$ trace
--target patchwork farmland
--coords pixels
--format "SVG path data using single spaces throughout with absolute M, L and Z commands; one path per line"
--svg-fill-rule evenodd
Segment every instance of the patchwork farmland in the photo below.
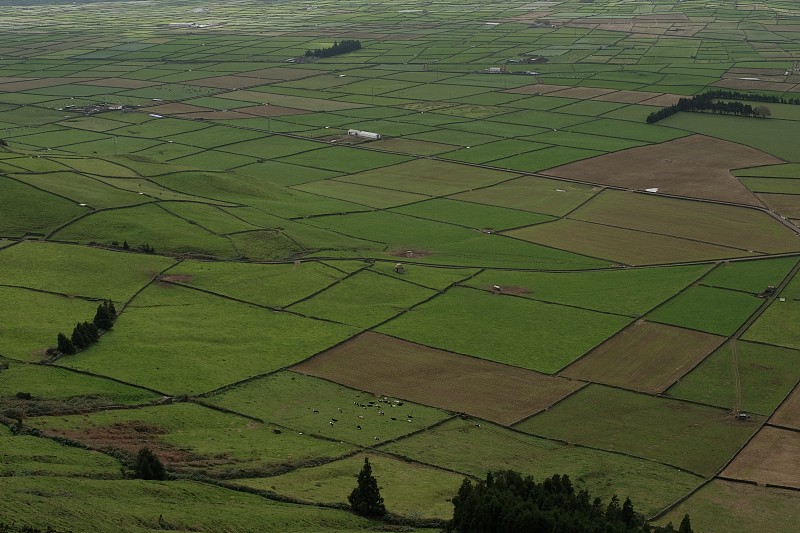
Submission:
M 247 531 L 328 532 L 441 530 L 463 479 L 482 480 L 490 470 L 512 469 L 540 480 L 560 473 L 604 502 L 629 497 L 651 526 L 677 525 L 688 512 L 696 531 L 796 531 L 800 514 L 800 8 L 785 0 L 735 6 L 705 1 L 386 2 L 212 2 L 202 7 L 179 0 L 69 3 L 19 0 L 4 3 L 0 20 L 0 351 L 0 528 L 72 531 Z M 682 111 L 648 124 L 648 115 L 711 89 L 735 91 L 717 100 L 769 108 L 758 116 Z M 350 512 L 347 501 L 364 458 L 371 460 L 391 520 L 364 518 Z M 133 479 L 134 461 L 142 446 L 154 451 L 167 470 L 167 481 Z M 79 327 L 113 303 L 114 325 L 83 344 Z M 361 48 L 320 59 L 304 54 L 353 38 Z

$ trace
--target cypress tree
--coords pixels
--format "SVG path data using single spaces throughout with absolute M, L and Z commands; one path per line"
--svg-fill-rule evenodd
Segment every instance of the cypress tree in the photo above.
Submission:
M 116 312 L 112 302 L 109 300 L 105 300 L 102 304 L 98 306 L 93 322 L 97 328 L 105 330 L 110 330 L 113 326 L 116 316 Z
M 63 333 L 59 332 L 57 338 L 57 348 L 59 352 L 65 355 L 71 355 L 76 353 L 76 349 L 72 341 L 68 338 Z
M 385 516 L 386 512 L 383 499 L 380 494 L 376 478 L 372 475 L 372 470 L 368 458 L 365 457 L 364 465 L 358 475 L 357 485 L 348 498 L 352 511 L 362 516 L 375 517 Z
M 86 336 L 85 332 L 80 323 L 78 323 L 73 330 L 71 337 L 71 341 L 77 351 L 83 349 L 91 344 L 91 342 Z
M 690 523 L 690 519 L 687 513 L 682 520 L 678 529 L 678 533 L 693 533 L 693 531 Z

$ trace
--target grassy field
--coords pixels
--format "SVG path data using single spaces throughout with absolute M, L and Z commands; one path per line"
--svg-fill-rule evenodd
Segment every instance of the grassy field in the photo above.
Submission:
M 794 530 L 792 493 L 744 482 L 796 484 L 798 409 L 798 278 L 768 300 L 756 296 L 770 286 L 782 287 L 800 259 L 800 161 L 797 148 L 800 106 L 766 102 L 771 118 L 682 112 L 648 125 L 648 114 L 713 88 L 795 99 L 800 33 L 796 6 L 774 0 L 744 5 L 564 0 L 560 2 L 353 2 L 212 3 L 193 8 L 176 1 L 85 3 L 78 8 L 37 0 L 4 5 L 0 23 L 0 298 L 0 474 L 5 476 L 0 522 L 73 531 L 370 531 L 407 525 L 367 521 L 323 504 L 343 504 L 365 453 L 373 460 L 389 509 L 408 518 L 447 518 L 461 477 L 511 467 L 541 479 L 562 472 L 606 501 L 615 493 L 651 518 L 706 481 L 711 482 L 662 517 L 676 523 L 689 511 L 696 530 Z M 73 356 L 55 353 L 56 335 L 92 318 L 105 298 L 114 301 L 120 317 L 97 343 Z M 144 445 L 155 447 L 173 479 L 161 484 L 132 480 L 119 469 Z M 304 58 L 305 52 L 346 39 L 359 39 L 361 49 L 327 58 Z M 770 421 L 725 471 L 740 484 L 711 478 L 766 419 Z M 39 428 L 92 447 L 65 446 L 28 428 Z M 377 133 L 376 140 L 347 134 L 352 129 Z
M 378 331 L 420 343 L 507 364 L 549 373 L 555 372 L 586 352 L 593 346 L 609 337 L 629 322 L 628 318 L 507 296 L 500 296 L 486 292 L 467 289 L 453 289 L 446 294 L 380 327 Z M 573 323 L 582 323 L 581 335 L 569 334 Z
M 757 429 L 757 421 L 739 422 L 725 410 L 689 404 L 669 399 L 657 398 L 597 385 L 591 385 L 560 403 L 554 408 L 517 425 L 518 429 L 535 434 L 585 445 L 589 444 L 673 465 L 706 476 L 712 476 Z M 598 412 L 597 405 L 603 405 L 603 412 Z M 638 431 L 629 431 L 634 426 Z

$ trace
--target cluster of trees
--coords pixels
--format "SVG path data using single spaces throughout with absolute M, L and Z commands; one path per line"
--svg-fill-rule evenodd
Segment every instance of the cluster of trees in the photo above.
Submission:
M 310 49 L 305 52 L 306 57 L 326 58 L 357 50 L 361 48 L 361 44 L 359 40 L 342 40 L 341 42 L 335 41 L 331 47 L 319 49 Z
M 67 337 L 63 332 L 59 332 L 57 336 L 57 351 L 64 355 L 73 355 L 79 351 L 87 348 L 99 340 L 101 330 L 111 330 L 117 317 L 116 309 L 112 301 L 106 300 L 98 306 L 97 310 L 92 322 L 87 321 L 76 324 L 70 337 Z
M 769 95 L 750 93 L 746 93 L 722 89 L 713 89 L 702 94 L 708 95 L 712 98 L 725 98 L 737 100 L 760 102 L 785 104 L 800 105 L 800 97 L 796 98 L 785 98 L 774 95 Z
M 648 115 L 646 123 L 655 123 L 680 111 L 693 112 L 706 112 L 763 118 L 768 118 L 771 114 L 769 108 L 762 105 L 754 107 L 739 101 L 724 101 L 719 99 L 723 98 L 750 99 L 748 95 L 742 93 L 725 91 L 711 91 L 689 98 L 680 98 L 678 103 L 661 109 Z
M 580 533 L 629 533 L 652 532 L 663 533 L 676 531 L 671 523 L 665 528 L 649 526 L 642 515 L 636 512 L 629 497 L 621 506 L 618 498 L 614 496 L 608 505 L 603 505 L 599 498 L 591 499 L 587 490 L 576 491 L 567 475 L 555 475 L 537 484 L 530 476 L 523 478 L 519 473 L 511 471 L 500 471 L 487 474 L 486 480 L 474 484 L 466 478 L 454 499 L 454 515 L 445 528 L 445 532 L 460 533 L 489 533 L 515 531 L 535 531 L 543 533 L 561 531 Z M 679 533 L 692 533 L 690 520 L 687 514 L 680 525 Z
M 135 249 L 141 252 L 150 254 L 154 254 L 155 252 L 154 248 L 148 243 L 144 243 L 135 248 Z M 131 248 L 130 244 L 125 240 L 120 247 L 124 250 L 130 250 Z M 111 245 L 115 247 L 119 247 L 120 246 L 118 241 L 112 241 Z

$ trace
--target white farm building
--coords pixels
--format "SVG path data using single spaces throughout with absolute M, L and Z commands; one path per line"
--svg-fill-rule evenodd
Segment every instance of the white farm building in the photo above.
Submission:
M 370 140 L 377 140 L 381 139 L 381 135 L 377 133 L 359 130 L 353 129 L 348 129 L 348 135 L 363 139 Z

